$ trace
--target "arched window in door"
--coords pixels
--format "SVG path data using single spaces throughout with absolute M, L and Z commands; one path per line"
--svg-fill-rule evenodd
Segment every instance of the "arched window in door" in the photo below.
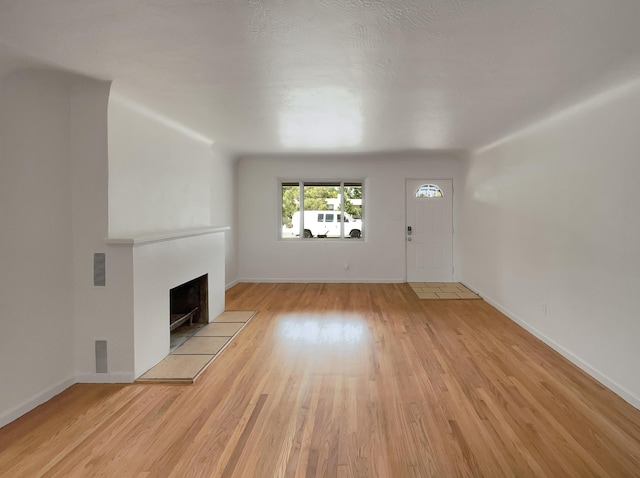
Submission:
M 419 187 L 416 191 L 415 196 L 417 198 L 443 198 L 443 193 L 440 187 L 434 184 L 424 184 Z

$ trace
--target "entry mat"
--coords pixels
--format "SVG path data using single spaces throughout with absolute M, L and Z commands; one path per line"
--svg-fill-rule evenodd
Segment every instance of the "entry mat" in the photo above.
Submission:
M 136 380 L 136 383 L 193 383 L 196 379 L 206 368 L 223 350 L 256 313 L 256 311 L 225 311 L 208 324 L 202 327 L 173 351 L 164 359 Z
M 416 294 L 419 299 L 482 299 L 479 295 L 472 291 L 462 284 L 457 282 L 410 282 L 409 285 Z

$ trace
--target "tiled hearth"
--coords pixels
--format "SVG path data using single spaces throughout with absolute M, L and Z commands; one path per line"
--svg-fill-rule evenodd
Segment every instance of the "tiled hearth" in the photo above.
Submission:
M 187 340 L 194 335 L 200 330 L 208 324 L 205 323 L 198 322 L 191 325 L 188 324 L 184 324 L 176 329 L 177 330 L 171 332 L 170 337 L 170 353 L 173 352 Z
M 145 383 L 192 383 L 223 350 L 256 313 L 255 311 L 225 311 L 208 324 L 197 324 L 187 327 L 181 343 L 163 360 L 135 381 Z

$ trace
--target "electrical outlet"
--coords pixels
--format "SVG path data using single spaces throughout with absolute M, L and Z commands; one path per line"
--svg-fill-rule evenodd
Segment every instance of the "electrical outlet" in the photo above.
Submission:
M 547 314 L 547 304 L 545 303 L 544 302 L 541 306 L 541 310 L 542 314 L 546 316 Z

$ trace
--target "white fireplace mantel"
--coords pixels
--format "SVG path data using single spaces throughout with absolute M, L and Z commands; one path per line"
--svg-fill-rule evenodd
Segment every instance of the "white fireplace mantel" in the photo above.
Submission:
M 105 242 L 110 245 L 123 245 L 136 246 L 178 239 L 210 234 L 230 230 L 230 226 L 218 226 L 216 227 L 207 227 L 187 229 L 183 230 L 167 231 L 158 233 L 143 235 L 138 235 L 130 237 L 110 237 L 105 239 Z

